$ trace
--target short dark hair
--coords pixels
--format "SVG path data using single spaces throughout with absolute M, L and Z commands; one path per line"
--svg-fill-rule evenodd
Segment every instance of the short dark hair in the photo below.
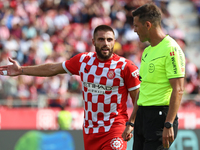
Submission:
M 114 31 L 110 26 L 106 25 L 100 25 L 96 27 L 93 33 L 93 37 L 95 37 L 95 34 L 99 31 L 109 31 L 113 32 L 114 35 Z
M 140 6 L 140 7 L 133 11 L 132 10 L 132 15 L 133 17 L 137 16 L 139 17 L 139 21 L 144 24 L 147 21 L 151 22 L 154 26 L 161 25 L 161 11 L 159 7 L 157 6 L 152 2 L 151 2 L 149 3 L 148 3 L 144 5 Z

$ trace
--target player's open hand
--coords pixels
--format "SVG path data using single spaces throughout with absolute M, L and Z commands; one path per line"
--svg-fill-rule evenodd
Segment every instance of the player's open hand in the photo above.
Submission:
M 124 141 L 129 141 L 133 136 L 133 134 L 131 132 L 133 131 L 133 127 L 129 126 L 126 126 L 126 127 L 123 133 L 122 132 L 122 137 Z
M 4 66 L 0 66 L 0 75 L 14 76 L 21 75 L 22 71 L 22 70 L 21 66 L 17 63 L 18 62 L 14 60 L 9 57 L 10 58 L 8 58 L 11 63 L 12 63 L 14 64 Z

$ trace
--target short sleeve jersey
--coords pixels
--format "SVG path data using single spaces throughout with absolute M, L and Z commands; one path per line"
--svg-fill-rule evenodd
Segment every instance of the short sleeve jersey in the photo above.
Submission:
M 139 98 L 137 102 L 138 106 L 162 106 L 166 105 L 167 106 L 169 105 L 172 89 L 171 85 L 170 84 L 169 79 L 183 77 L 185 76 L 185 57 L 183 51 L 174 39 L 167 35 L 159 44 L 153 47 L 149 46 L 145 49 L 142 55 L 142 57 L 140 69 L 141 82 Z
M 83 53 L 79 54 L 64 62 L 63 63 L 63 68 L 71 75 L 78 75 L 81 77 L 82 85 L 82 91 L 84 103 L 84 122 L 83 126 L 86 134 L 94 133 L 107 132 L 110 130 L 111 126 L 122 124 L 125 124 L 128 118 L 127 112 L 127 108 L 126 104 L 128 96 L 128 92 L 140 88 L 139 72 L 137 67 L 131 61 L 119 56 L 115 54 L 109 60 L 105 61 L 100 61 L 96 56 L 96 52 L 90 52 L 88 53 Z

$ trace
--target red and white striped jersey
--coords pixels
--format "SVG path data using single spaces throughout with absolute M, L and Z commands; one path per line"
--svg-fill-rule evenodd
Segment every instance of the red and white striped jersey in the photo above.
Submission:
M 107 132 L 109 131 L 112 125 L 124 124 L 128 119 L 126 102 L 128 97 L 128 92 L 136 89 L 140 87 L 139 74 L 138 68 L 134 65 L 132 61 L 126 59 L 115 54 L 108 60 L 104 61 L 100 61 L 97 57 L 95 52 L 90 52 L 88 53 L 81 53 L 64 62 L 63 63 L 63 67 L 68 74 L 73 75 L 78 75 L 81 77 L 82 85 L 82 89 L 84 104 L 84 122 L 83 126 L 86 134 L 94 133 Z

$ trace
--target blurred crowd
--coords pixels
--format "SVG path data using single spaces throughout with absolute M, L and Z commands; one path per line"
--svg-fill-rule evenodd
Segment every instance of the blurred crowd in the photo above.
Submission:
M 142 53 L 144 49 L 149 44 L 140 42 L 137 35 L 134 31 L 133 24 L 133 19 L 130 12 L 139 6 L 151 0 L 63 0 L 0 0 L 0 66 L 9 64 L 8 57 L 15 59 L 21 65 L 35 65 L 50 62 L 61 62 L 66 60 L 81 52 L 86 52 L 95 51 L 92 41 L 92 34 L 94 29 L 97 25 L 104 24 L 109 25 L 114 29 L 116 37 L 116 42 L 114 48 L 114 52 L 131 60 L 139 67 Z M 0 76 L 0 100 L 6 100 L 6 106 L 13 107 L 13 101 L 19 100 L 22 104 L 28 102 L 37 102 L 42 95 L 47 102 L 42 107 L 56 107 L 60 105 L 64 105 L 76 108 L 83 106 L 81 95 L 81 84 L 79 76 L 70 76 L 67 74 L 47 78 L 43 77 L 20 76 L 16 77 Z M 168 1 L 156 0 L 155 3 L 161 8 L 163 15 L 163 20 L 162 22 L 163 30 L 177 41 L 183 50 L 187 44 L 184 40 L 184 33 L 178 29 L 173 19 L 167 9 Z M 185 94 L 200 94 L 200 70 L 193 63 L 188 60 L 186 55 L 187 65 L 186 63 Z M 197 9 L 199 10 L 199 2 L 196 2 Z M 196 99 L 200 101 L 200 97 L 194 97 Z M 131 102 L 127 103 L 131 106 Z

